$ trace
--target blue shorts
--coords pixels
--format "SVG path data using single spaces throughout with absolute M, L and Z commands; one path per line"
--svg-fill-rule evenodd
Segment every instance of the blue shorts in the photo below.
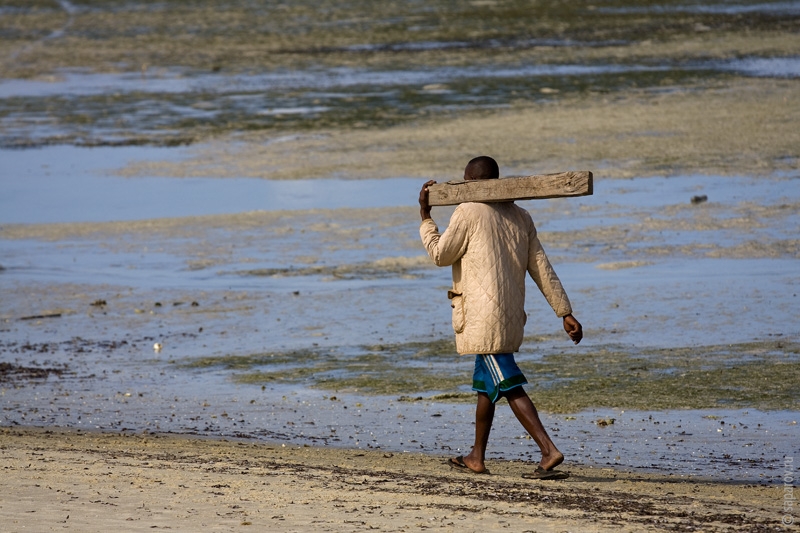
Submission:
M 527 384 L 527 380 L 515 362 L 513 352 L 504 354 L 482 354 L 476 355 L 475 367 L 473 377 L 473 390 L 486 393 L 492 402 L 496 402 L 502 392 Z

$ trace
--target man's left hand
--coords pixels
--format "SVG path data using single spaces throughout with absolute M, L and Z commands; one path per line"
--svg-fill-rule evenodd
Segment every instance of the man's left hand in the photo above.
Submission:
M 565 330 L 574 344 L 579 344 L 583 337 L 582 328 L 581 324 L 570 314 L 563 317 L 563 325 Z

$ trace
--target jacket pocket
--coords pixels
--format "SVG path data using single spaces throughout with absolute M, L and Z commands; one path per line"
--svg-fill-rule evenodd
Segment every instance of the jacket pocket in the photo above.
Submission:
M 455 333 L 460 333 L 464 330 L 465 324 L 465 320 L 464 299 L 462 294 L 452 291 L 448 291 L 448 297 L 451 301 L 452 315 L 452 325 Z

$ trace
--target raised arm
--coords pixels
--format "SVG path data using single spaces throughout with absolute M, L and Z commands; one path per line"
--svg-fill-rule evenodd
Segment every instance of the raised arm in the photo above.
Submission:
M 438 227 L 430 215 L 431 209 L 427 202 L 427 186 L 436 182 L 428 181 L 423 187 L 420 193 L 420 213 L 422 220 L 420 227 L 420 236 L 428 254 L 437 266 L 448 266 L 453 264 L 461 258 L 466 251 L 469 238 L 468 222 L 463 217 L 459 207 L 453 212 L 448 227 L 444 233 L 440 233 Z

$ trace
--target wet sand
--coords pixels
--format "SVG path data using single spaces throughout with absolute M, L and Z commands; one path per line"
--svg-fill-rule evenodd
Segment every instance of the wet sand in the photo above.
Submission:
M 480 476 L 451 470 L 444 462 L 446 458 L 422 454 L 271 445 L 236 440 L 187 438 L 170 434 L 121 435 L 57 429 L 7 428 L 0 430 L 0 454 L 2 464 L 0 515 L 6 532 L 57 530 L 98 531 L 196 530 L 343 531 L 365 530 L 394 531 L 587 531 L 772 531 L 781 527 L 783 487 L 732 482 L 724 483 L 695 477 L 630 473 L 616 469 L 568 466 L 569 479 L 556 481 L 527 480 L 521 477 L 532 466 L 517 462 L 490 462 L 491 474 Z

